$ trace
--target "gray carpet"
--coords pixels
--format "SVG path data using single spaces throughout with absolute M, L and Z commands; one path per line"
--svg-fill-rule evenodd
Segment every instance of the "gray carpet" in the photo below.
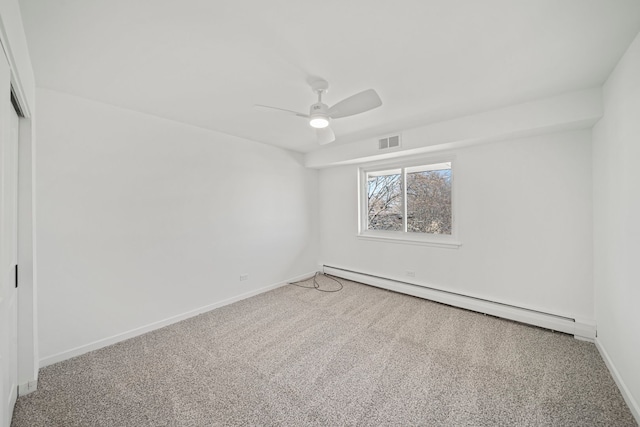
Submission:
M 130 426 L 305 425 L 486 426 L 506 425 L 529 426 L 632 426 L 636 424 L 594 345 L 566 335 L 491 317 L 343 280 L 345 289 L 336 293 L 325 293 L 290 285 L 40 370 L 39 390 L 17 400 L 12 427 L 59 426 Z

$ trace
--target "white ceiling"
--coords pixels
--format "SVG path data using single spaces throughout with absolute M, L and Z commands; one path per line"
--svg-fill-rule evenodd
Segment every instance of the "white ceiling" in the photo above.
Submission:
M 334 120 L 332 124 L 340 144 L 506 105 L 602 84 L 640 28 L 640 0 L 315 0 L 20 0 L 29 46 L 38 86 L 68 93 L 305 153 L 319 148 L 311 128 L 303 118 L 252 108 L 257 103 L 306 112 L 315 99 L 306 81 L 316 75 L 331 83 L 325 102 L 330 105 L 363 89 L 376 88 L 384 106 L 361 115 Z

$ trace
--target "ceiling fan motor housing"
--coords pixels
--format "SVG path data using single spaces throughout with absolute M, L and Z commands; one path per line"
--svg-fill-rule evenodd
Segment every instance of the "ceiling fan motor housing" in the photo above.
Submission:
M 324 128 L 329 125 L 328 106 L 321 102 L 313 104 L 310 108 L 309 119 L 309 123 L 312 127 L 317 128 Z
M 310 113 L 309 115 L 311 116 L 315 114 L 322 114 L 326 116 L 328 111 L 328 106 L 321 102 L 320 102 L 313 104 L 310 108 Z

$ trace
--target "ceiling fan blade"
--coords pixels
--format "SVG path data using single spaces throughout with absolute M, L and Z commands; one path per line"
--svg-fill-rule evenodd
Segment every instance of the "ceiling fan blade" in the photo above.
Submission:
M 254 107 L 262 109 L 274 110 L 283 112 L 301 117 L 307 118 L 310 117 L 306 114 L 305 114 L 290 110 L 264 105 L 259 104 L 255 104 Z
M 316 129 L 316 133 L 318 142 L 321 145 L 327 144 L 332 142 L 335 141 L 335 135 L 333 131 L 330 127 L 326 127 L 321 129 Z
M 353 115 L 365 112 L 378 107 L 382 105 L 382 102 L 379 96 L 374 89 L 369 89 L 344 99 L 328 109 L 328 115 L 332 118 L 339 118 Z

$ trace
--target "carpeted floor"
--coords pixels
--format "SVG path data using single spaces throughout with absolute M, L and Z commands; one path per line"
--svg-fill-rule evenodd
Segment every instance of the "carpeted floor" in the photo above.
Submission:
M 205 426 L 230 425 L 337 426 L 346 425 L 445 426 L 632 426 L 636 424 L 594 345 L 566 335 L 491 317 L 343 280 L 345 289 L 333 294 L 289 285 L 164 328 L 40 370 L 39 390 L 17 400 L 12 427 L 61 426 Z

